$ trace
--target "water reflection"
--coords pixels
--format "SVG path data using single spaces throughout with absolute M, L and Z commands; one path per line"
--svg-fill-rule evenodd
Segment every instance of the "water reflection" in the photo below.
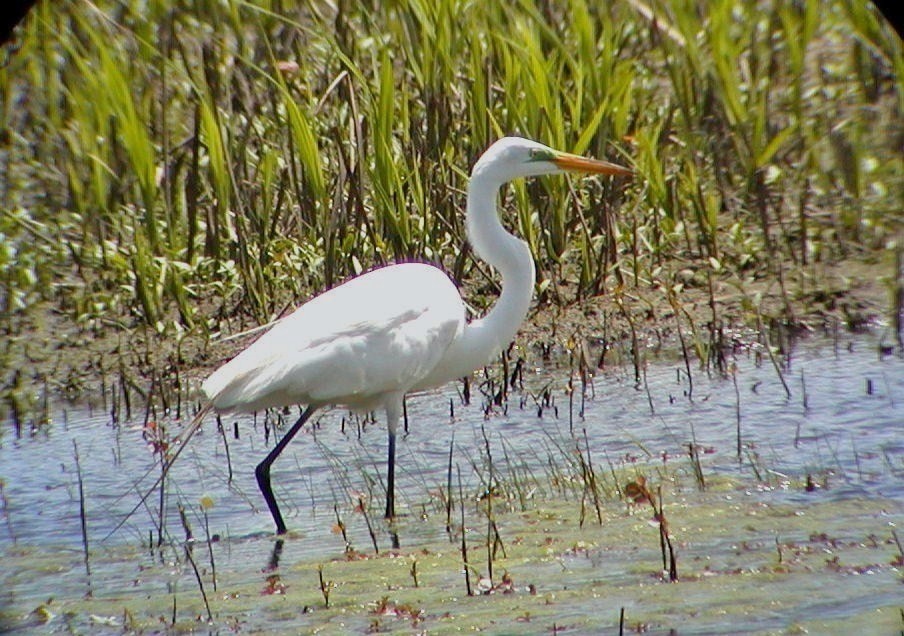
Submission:
M 263 570 L 265 573 L 269 573 L 277 571 L 279 567 L 279 562 L 282 554 L 284 543 L 284 539 L 280 538 L 275 541 L 275 542 L 267 564 Z

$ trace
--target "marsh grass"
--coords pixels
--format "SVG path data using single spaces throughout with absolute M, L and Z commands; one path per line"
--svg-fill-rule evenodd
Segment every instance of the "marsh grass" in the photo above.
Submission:
M 312 294 L 377 264 L 412 259 L 434 261 L 467 287 L 478 310 L 490 302 L 498 286 L 466 247 L 462 218 L 467 169 L 483 149 L 502 134 L 523 134 L 578 153 L 611 158 L 636 167 L 637 179 L 624 181 L 546 179 L 517 184 L 503 198 L 507 223 L 526 239 L 538 264 L 537 292 L 542 306 L 562 306 L 616 290 L 642 290 L 672 307 L 692 336 L 685 346 L 708 365 L 723 345 L 716 283 L 739 289 L 751 323 L 764 299 L 760 283 L 775 284 L 778 305 L 765 307 L 771 321 L 796 322 L 798 304 L 828 297 L 825 269 L 846 258 L 879 259 L 901 235 L 902 44 L 864 1 L 838 0 L 826 4 L 648 3 L 472 3 L 453 0 L 325 5 L 238 1 L 223 3 L 74 3 L 36 8 L 0 75 L 0 183 L 0 301 L 7 333 L 27 328 L 28 309 L 50 304 L 96 335 L 136 328 L 179 341 L 269 320 Z M 687 296 L 695 291 L 710 299 L 709 325 L 684 311 Z M 11 344 L 0 350 L 3 368 L 13 368 L 22 352 Z

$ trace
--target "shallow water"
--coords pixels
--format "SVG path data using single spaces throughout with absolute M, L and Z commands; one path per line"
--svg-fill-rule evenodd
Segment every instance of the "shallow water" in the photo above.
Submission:
M 705 478 L 745 484 L 729 494 L 700 493 L 688 507 L 731 506 L 733 497 L 772 506 L 877 502 L 873 533 L 882 534 L 904 521 L 904 360 L 898 355 L 880 355 L 875 337 L 860 336 L 844 341 L 811 340 L 797 343 L 780 368 L 792 395 L 788 397 L 769 358 L 747 349 L 735 355 L 737 382 L 693 368 L 692 397 L 682 363 L 649 360 L 644 383 L 636 386 L 632 365 L 606 368 L 568 401 L 568 367 L 525 371 L 526 392 L 512 394 L 507 405 L 484 417 L 485 401 L 475 386 L 471 405 L 462 405 L 458 387 L 408 398 L 409 434 L 398 442 L 397 509 L 406 514 L 397 529 L 402 550 L 447 540 L 436 493 L 446 485 L 450 440 L 455 436 L 454 463 L 460 468 L 465 492 L 474 497 L 486 486 L 486 439 L 500 476 L 540 489 L 531 496 L 542 501 L 544 484 L 567 464 L 573 432 L 588 445 L 597 469 L 635 467 L 648 476 L 676 471 L 680 490 L 694 490 L 686 443 L 695 438 Z M 2 588 L 0 606 L 11 625 L 49 598 L 151 598 L 194 589 L 194 577 L 180 562 L 181 547 L 160 554 L 146 547 L 156 524 L 156 496 L 110 537 L 106 536 L 139 500 L 138 491 L 154 482 L 149 477 L 136 486 L 154 461 L 140 423 L 113 426 L 107 414 L 74 408 L 58 409 L 51 424 L 17 439 L 9 426 L 0 438 Z M 370 517 L 382 551 L 390 546 L 382 511 L 386 434 L 381 418 L 366 424 L 338 409 L 325 414 L 295 440 L 272 469 L 275 488 L 293 538 L 284 544 L 281 565 L 333 559 L 345 554 L 345 542 L 335 528 L 337 510 L 347 527 L 349 541 L 358 551 L 373 551 L 366 523 L 352 510 L 360 493 L 370 498 Z M 253 468 L 274 441 L 265 439 L 264 418 L 225 418 L 222 436 L 211 417 L 170 474 L 167 530 L 175 545 L 185 536 L 175 505 L 183 503 L 196 537 L 206 537 L 200 503 L 207 496 L 209 533 L 222 538 L 216 545 L 217 569 L 235 585 L 257 585 L 271 556 L 273 525 L 254 481 Z M 817 578 L 806 594 L 813 598 L 772 619 L 758 611 L 743 630 L 734 615 L 721 625 L 716 617 L 684 625 L 686 633 L 771 629 L 832 614 L 842 618 L 894 603 L 885 588 L 863 576 L 856 587 L 838 592 L 836 580 Z M 548 575 L 557 585 L 579 587 L 608 577 L 627 585 L 638 576 L 630 549 L 619 559 L 601 552 L 589 558 L 551 564 Z M 701 546 L 685 545 L 681 560 L 706 559 L 718 570 L 731 569 L 737 538 L 716 533 Z M 84 487 L 91 576 L 86 575 L 80 521 L 80 500 L 74 441 L 77 445 Z M 561 624 L 584 619 L 598 611 L 582 603 L 561 607 Z M 781 538 L 806 542 L 808 530 L 790 530 Z M 541 388 L 550 387 L 554 403 L 539 409 Z M 737 459 L 738 412 L 743 450 L 742 462 Z M 694 593 L 713 598 L 714 592 L 699 584 Z M 229 484 L 226 444 L 234 475 Z M 292 628 L 307 625 L 297 614 Z

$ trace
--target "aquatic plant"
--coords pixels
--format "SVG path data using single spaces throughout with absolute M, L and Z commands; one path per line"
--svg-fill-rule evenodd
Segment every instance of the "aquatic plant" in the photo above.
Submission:
M 537 291 L 541 307 L 565 307 L 620 289 L 633 325 L 651 310 L 632 301 L 639 294 L 654 307 L 677 307 L 690 338 L 685 349 L 719 368 L 726 321 L 796 323 L 802 314 L 836 310 L 848 286 L 837 265 L 854 259 L 887 276 L 902 225 L 898 195 L 904 183 L 900 154 L 902 43 L 864 0 L 835 0 L 816 9 L 811 5 L 662 2 L 599 5 L 587 2 L 509 4 L 408 0 L 378 5 L 342 2 L 326 7 L 262 1 L 168 3 L 157 0 L 142 4 L 104 2 L 35 7 L 0 70 L 0 313 L 10 334 L 31 328 L 28 312 L 57 308 L 69 324 L 100 338 L 134 328 L 128 343 L 162 335 L 170 342 L 191 341 L 265 322 L 312 294 L 377 264 L 417 258 L 441 264 L 466 287 L 479 310 L 497 286 L 465 246 L 461 212 L 467 165 L 496 137 L 521 133 L 570 150 L 633 164 L 639 174 L 631 186 L 546 180 L 519 185 L 504 204 L 538 262 Z M 0 352 L 3 369 L 21 367 L 23 347 L 14 340 Z M 17 390 L 18 407 L 33 407 L 33 399 Z M 708 307 L 706 317 L 686 307 Z

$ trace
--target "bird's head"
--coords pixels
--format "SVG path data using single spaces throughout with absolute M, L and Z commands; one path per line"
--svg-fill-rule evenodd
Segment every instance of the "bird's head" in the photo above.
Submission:
M 610 162 L 587 158 L 555 150 L 538 142 L 518 137 L 505 137 L 498 140 L 487 149 L 475 165 L 472 172 L 472 176 L 485 175 L 503 182 L 517 178 L 561 173 L 568 171 L 576 172 L 627 176 L 632 174 L 631 170 Z

